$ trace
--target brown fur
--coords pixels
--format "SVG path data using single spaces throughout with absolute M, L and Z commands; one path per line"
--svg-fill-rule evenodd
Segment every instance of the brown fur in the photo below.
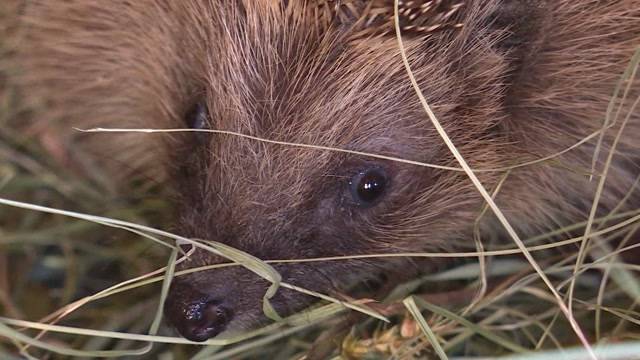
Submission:
M 13 80 L 29 100 L 46 103 L 37 120 L 44 127 L 55 121 L 76 127 L 159 128 L 185 128 L 184 116 L 197 100 L 206 102 L 211 127 L 270 139 L 344 148 L 448 166 L 457 165 L 425 115 L 408 80 L 388 16 L 367 21 L 368 2 L 352 1 L 347 13 L 335 3 L 288 1 L 287 7 L 276 1 L 111 1 L 108 7 L 96 0 L 48 1 L 29 1 L 21 11 L 21 43 L 8 63 L 19 68 Z M 227 243 L 264 259 L 296 258 L 473 247 L 470 232 L 483 201 L 462 172 L 428 168 L 340 153 L 275 145 L 227 135 L 208 135 L 201 142 L 193 135 L 105 134 L 89 136 L 69 131 L 59 135 L 98 155 L 108 168 L 130 169 L 173 183 L 177 192 L 178 228 L 184 235 Z M 613 90 L 640 39 L 640 0 L 599 1 L 595 0 L 470 0 L 438 31 L 415 30 L 404 19 L 405 43 L 413 71 L 433 110 L 465 158 L 474 169 L 499 168 L 546 156 L 568 147 L 601 127 Z M 597 181 L 588 181 L 595 140 L 549 162 L 513 170 L 496 200 L 520 233 L 526 235 L 587 218 Z M 231 269 L 190 275 L 176 280 L 166 309 L 177 323 L 184 308 L 197 299 L 227 299 L 236 313 L 231 328 L 252 327 L 263 318 L 260 303 L 266 284 L 245 270 Z M 276 266 L 286 281 L 323 292 L 349 285 L 354 279 L 373 275 L 390 262 L 375 260 Z M 600 207 L 603 214 L 615 206 L 640 173 L 640 122 L 635 114 L 627 127 L 610 171 Z M 385 167 L 391 178 L 391 189 L 380 203 L 368 209 L 354 206 L 344 185 L 355 172 L 372 165 Z M 304 307 L 310 300 L 292 291 L 280 290 L 273 303 L 283 315 Z M 183 266 L 188 267 L 222 261 L 199 251 Z M 619 122 L 607 132 L 597 169 L 601 169 Z M 504 172 L 479 172 L 484 185 L 493 189 Z M 501 235 L 501 227 L 488 215 L 482 226 L 485 234 Z M 638 94 L 637 88 L 622 106 L 624 117 Z M 640 198 L 637 189 L 626 207 L 638 207 Z M 375 1 L 391 10 L 391 1 Z

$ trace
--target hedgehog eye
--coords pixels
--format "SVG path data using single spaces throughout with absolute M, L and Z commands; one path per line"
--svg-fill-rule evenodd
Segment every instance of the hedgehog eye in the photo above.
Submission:
M 352 195 L 356 203 L 363 206 L 372 205 L 378 200 L 379 200 L 386 191 L 388 184 L 388 179 L 384 171 L 378 167 L 360 172 L 351 178 L 349 185 Z
M 195 104 L 190 108 L 185 117 L 185 120 L 188 127 L 194 129 L 206 129 L 208 126 L 208 112 L 207 108 L 202 101 Z

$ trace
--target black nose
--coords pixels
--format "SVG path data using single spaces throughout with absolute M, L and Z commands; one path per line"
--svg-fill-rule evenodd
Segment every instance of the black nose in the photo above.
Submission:
M 211 294 L 207 294 L 191 284 L 174 280 L 164 305 L 164 312 L 169 321 L 182 336 L 192 341 L 201 342 L 215 336 L 225 330 L 228 325 L 231 321 L 233 316 L 233 310 L 218 298 L 212 299 Z
M 223 331 L 231 320 L 232 314 L 228 309 L 221 305 L 211 301 L 202 303 L 204 302 L 193 303 L 187 306 L 182 312 L 181 319 L 174 319 L 175 325 L 178 331 L 186 338 L 192 341 L 201 342 L 215 336 Z

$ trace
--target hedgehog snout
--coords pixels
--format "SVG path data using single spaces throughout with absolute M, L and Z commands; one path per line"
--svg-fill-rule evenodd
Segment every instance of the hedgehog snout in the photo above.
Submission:
M 230 306 L 221 298 L 216 298 L 199 291 L 188 284 L 173 282 L 170 293 L 165 302 L 164 311 L 171 325 L 184 337 L 189 340 L 197 342 L 205 341 L 217 335 L 225 330 L 233 317 L 233 312 Z

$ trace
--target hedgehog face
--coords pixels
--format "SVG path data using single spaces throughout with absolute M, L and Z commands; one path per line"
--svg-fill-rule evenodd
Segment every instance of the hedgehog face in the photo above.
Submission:
M 185 124 L 194 128 L 222 130 L 253 137 L 219 134 L 184 135 L 176 155 L 181 165 L 175 176 L 180 197 L 179 226 L 186 236 L 225 243 L 264 260 L 284 260 L 439 249 L 447 247 L 456 236 L 453 224 L 470 223 L 481 205 L 470 184 L 459 172 L 401 163 L 380 157 L 389 156 L 450 167 L 455 165 L 424 113 L 407 78 L 394 36 L 376 31 L 368 33 L 355 25 L 348 27 L 331 24 L 322 30 L 316 26 L 307 9 L 282 9 L 271 5 L 247 3 L 241 11 L 224 13 L 223 28 L 213 28 L 207 40 L 207 66 L 197 98 L 184 108 Z M 488 38 L 501 35 L 469 30 L 467 34 L 456 30 L 435 32 L 431 38 L 409 36 L 405 44 L 418 81 L 450 133 L 464 140 L 459 149 L 467 155 L 490 149 L 496 136 L 491 129 L 500 114 L 501 83 L 494 80 L 506 75 L 508 64 Z M 262 311 L 262 300 L 269 283 L 240 266 L 199 272 L 176 278 L 164 309 L 170 320 L 185 337 L 199 342 L 226 330 L 248 329 L 267 320 Z M 323 293 L 347 290 L 355 281 L 374 278 L 396 260 L 351 260 L 343 261 L 273 264 L 284 282 Z M 288 315 L 309 305 L 314 299 L 290 289 L 280 289 L 271 301 L 279 315 Z M 178 267 L 182 269 L 220 263 L 226 260 L 202 250 L 198 250 Z M 377 154 L 377 157 L 261 141 L 256 138 L 321 146 Z M 486 36 L 484 43 L 472 45 L 462 37 Z M 468 54 L 454 62 L 441 55 L 450 52 Z M 411 260 L 402 260 L 403 274 L 413 274 Z M 482 166 L 496 166 L 499 157 L 483 160 Z M 484 181 L 495 181 L 488 174 Z M 438 196 L 445 192 L 456 196 Z

